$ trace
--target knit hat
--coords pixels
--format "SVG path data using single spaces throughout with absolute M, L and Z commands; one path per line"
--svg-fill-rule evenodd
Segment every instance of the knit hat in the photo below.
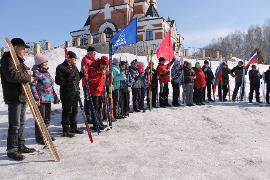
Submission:
M 94 47 L 90 46 L 87 50 L 87 52 L 93 51 L 97 51 L 96 50 Z
M 256 65 L 253 64 L 252 67 L 253 69 L 255 67 L 256 69 Z
M 35 62 L 35 65 L 40 65 L 45 62 L 48 62 L 47 56 L 46 58 L 44 55 L 40 54 L 36 54 L 34 58 Z
M 137 59 L 136 59 L 132 61 L 131 64 L 133 66 L 137 64 Z
M 243 61 L 242 61 L 237 62 L 243 64 Z
M 167 60 L 163 57 L 160 57 L 159 59 L 159 63 L 160 62 Z
M 70 59 L 75 58 L 77 58 L 77 56 L 74 52 L 70 51 L 68 51 L 68 54 Z
M 116 63 L 121 61 L 120 60 L 119 58 L 113 58 L 112 63 Z
M 99 61 L 100 64 L 103 65 L 108 66 L 109 64 L 109 62 L 108 57 L 104 56 L 102 56 Z
M 127 65 L 127 62 L 125 61 L 121 61 L 120 64 L 121 66 L 126 65 Z
M 206 60 L 205 59 L 204 64 L 208 64 L 210 63 Z
M 146 65 L 144 63 L 140 61 L 140 62 L 137 63 L 138 66 L 144 67 Z
M 196 62 L 195 67 L 197 68 L 201 68 L 201 66 L 199 62 Z

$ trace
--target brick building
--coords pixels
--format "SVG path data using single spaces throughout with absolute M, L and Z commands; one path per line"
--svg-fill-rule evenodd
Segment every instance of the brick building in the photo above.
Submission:
M 89 16 L 84 26 L 81 30 L 71 32 L 71 37 L 80 37 L 82 46 L 88 44 L 88 36 L 92 35 L 94 39 L 94 43 L 100 43 L 101 39 L 101 34 L 105 32 L 108 41 L 115 34 L 121 29 L 128 25 L 135 17 L 138 17 L 138 41 L 137 46 L 146 51 L 146 46 L 151 46 L 154 53 L 158 47 L 171 27 L 172 31 L 171 39 L 175 52 L 182 52 L 182 43 L 183 39 L 178 32 L 176 26 L 175 21 L 170 19 L 166 20 L 162 17 L 159 16 L 157 9 L 158 4 L 156 0 L 90 0 L 90 5 Z

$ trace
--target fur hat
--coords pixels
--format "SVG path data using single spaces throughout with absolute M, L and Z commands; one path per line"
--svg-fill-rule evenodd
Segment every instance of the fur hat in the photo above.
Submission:
M 44 55 L 40 54 L 36 54 L 34 58 L 35 62 L 35 65 L 40 65 L 45 62 L 48 62 L 47 56 L 46 58 Z
M 103 56 L 99 59 L 99 63 L 102 65 L 108 66 L 109 64 L 109 62 L 108 57 L 104 56 Z

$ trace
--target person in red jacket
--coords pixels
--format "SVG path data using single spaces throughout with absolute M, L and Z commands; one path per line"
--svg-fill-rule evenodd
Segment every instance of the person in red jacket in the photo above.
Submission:
M 159 79 L 160 87 L 160 107 L 163 107 L 170 106 L 168 107 L 172 106 L 168 103 L 168 95 L 169 93 L 168 82 L 170 82 L 170 72 L 169 70 L 172 64 L 174 63 L 175 59 L 174 59 L 169 63 L 166 66 L 165 63 L 166 59 L 164 57 L 160 57 L 159 60 L 159 65 L 157 66 L 157 70 Z
M 200 63 L 196 63 L 196 67 L 195 72 L 196 76 L 195 83 L 195 87 L 197 91 L 195 99 L 196 105 L 206 105 L 203 102 L 203 88 L 205 88 L 206 84 L 205 75 L 203 71 L 202 70 Z
M 81 65 L 85 71 L 86 72 L 88 72 L 91 65 L 96 60 L 95 55 L 96 57 L 96 51 L 94 47 L 90 46 L 87 50 L 87 54 L 85 56 L 82 60 Z M 90 103 L 87 91 L 86 85 L 86 81 L 84 77 L 82 79 L 82 85 L 84 93 L 84 108 L 87 119 L 89 123 L 92 123 L 90 113 Z M 86 77 L 88 80 L 88 73 L 86 73 Z
M 109 64 L 108 59 L 106 56 L 102 56 L 101 58 L 96 61 L 93 62 L 89 69 L 88 74 L 88 80 L 90 88 L 90 92 L 91 94 L 94 106 L 94 109 L 96 113 L 100 129 L 100 130 L 104 130 L 106 127 L 106 125 L 104 125 L 101 118 L 102 108 L 102 98 L 104 91 L 104 75 L 106 74 L 107 68 Z M 93 109 L 91 109 L 92 111 L 92 117 L 94 128 L 94 130 L 98 130 L 96 128 L 96 123 L 93 114 Z

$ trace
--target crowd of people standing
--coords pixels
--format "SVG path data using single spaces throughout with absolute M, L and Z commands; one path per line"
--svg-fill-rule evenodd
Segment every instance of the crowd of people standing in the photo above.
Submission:
M 215 74 L 209 65 L 209 61 L 205 60 L 203 67 L 198 61 L 193 68 L 191 63 L 186 61 L 180 61 L 175 59 L 167 60 L 163 57 L 159 57 L 159 62 L 155 70 L 153 61 L 146 64 L 135 59 L 130 63 L 127 61 L 122 61 L 118 58 L 113 58 L 111 75 L 109 69 L 109 59 L 105 55 L 100 58 L 96 58 L 96 51 L 94 47 L 89 47 L 85 56 L 81 62 L 81 66 L 78 70 L 76 63 L 78 59 L 76 54 L 70 50 L 68 53 L 75 75 L 71 75 L 67 60 L 63 58 L 63 63 L 57 66 L 55 78 L 49 73 L 48 60 L 43 54 L 38 54 L 34 56 L 35 63 L 31 70 L 24 63 L 25 48 L 29 48 L 21 38 L 15 38 L 11 40 L 23 71 L 18 72 L 11 59 L 10 52 L 6 52 L 2 57 L 1 62 L 1 81 L 3 90 L 4 100 L 8 107 L 9 128 L 7 142 L 7 153 L 8 157 L 20 161 L 26 158 L 21 153 L 33 153 L 35 149 L 24 146 L 24 130 L 26 103 L 26 96 L 22 90 L 21 83 L 29 83 L 31 86 L 31 90 L 47 127 L 49 126 L 51 119 L 51 105 L 54 101 L 55 95 L 54 84 L 60 85 L 60 97 L 62 104 L 62 117 L 61 121 L 63 132 L 62 136 L 71 138 L 78 134 L 84 133 L 77 128 L 78 96 L 79 91 L 75 91 L 74 86 L 74 82 L 79 86 L 81 80 L 82 82 L 84 101 L 84 110 L 88 123 L 93 124 L 92 131 L 104 130 L 108 127 L 103 121 L 111 116 L 113 122 L 127 117 L 131 113 L 145 112 L 149 108 L 164 108 L 172 106 L 176 107 L 181 105 L 179 102 L 182 85 L 183 100 L 187 106 L 201 105 L 205 105 L 206 99 L 213 102 L 213 83 L 215 78 Z M 243 101 L 245 85 L 244 78 L 248 73 L 250 81 L 249 103 L 253 101 L 253 93 L 256 92 L 256 102 L 260 102 L 260 81 L 264 75 L 267 88 L 266 93 L 266 102 L 269 103 L 270 80 L 270 68 L 262 76 L 254 64 L 249 72 L 243 65 L 243 61 L 239 61 L 237 66 L 230 70 L 225 62 L 222 63 L 222 79 L 218 86 L 218 96 L 220 101 L 227 101 L 227 97 L 229 90 L 229 76 L 235 77 L 235 86 L 232 97 L 232 101 L 238 100 L 238 92 L 240 87 L 240 92 L 239 101 Z M 37 143 L 44 144 L 43 138 L 36 123 L 35 128 L 35 137 Z M 169 82 L 171 82 L 173 92 L 172 101 L 172 105 L 169 102 Z M 108 114 L 109 107 L 113 107 Z M 109 95 L 112 90 L 112 97 Z M 53 136 L 51 140 L 56 140 Z

